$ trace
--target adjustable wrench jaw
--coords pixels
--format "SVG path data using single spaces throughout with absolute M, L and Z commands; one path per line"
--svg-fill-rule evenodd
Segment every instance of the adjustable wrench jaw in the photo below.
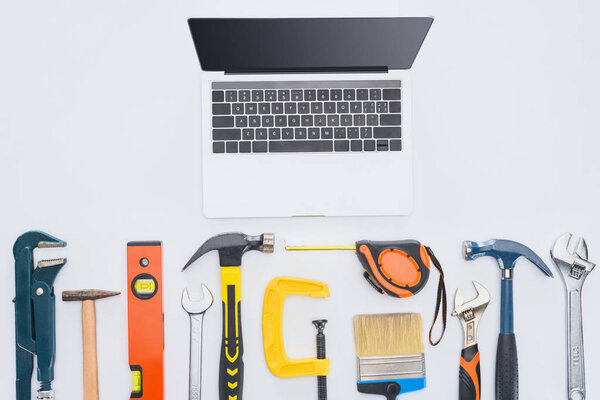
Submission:
M 457 289 L 455 296 L 455 308 L 451 315 L 458 317 L 463 328 L 464 334 L 464 343 L 463 348 L 467 348 L 477 343 L 477 329 L 481 318 L 490 301 L 490 295 L 488 290 L 476 281 L 472 281 L 478 295 L 472 300 L 464 303 L 464 297 L 461 290 Z
M 571 233 L 566 233 L 557 239 L 551 251 L 551 256 L 558 268 L 565 284 L 569 290 L 581 290 L 584 282 L 587 276 L 594 268 L 595 264 L 587 260 L 588 254 L 587 244 L 583 238 L 578 238 L 576 243 Z

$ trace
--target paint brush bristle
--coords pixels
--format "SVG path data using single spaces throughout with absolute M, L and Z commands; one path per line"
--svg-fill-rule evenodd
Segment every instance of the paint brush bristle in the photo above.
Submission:
M 412 313 L 405 313 L 401 314 L 392 314 L 358 315 L 354 317 L 354 323 L 356 350 L 358 357 L 374 357 L 396 355 L 417 354 L 424 353 L 422 318 L 420 314 Z

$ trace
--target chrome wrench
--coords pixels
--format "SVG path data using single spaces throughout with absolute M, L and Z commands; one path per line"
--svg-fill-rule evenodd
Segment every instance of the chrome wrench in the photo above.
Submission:
M 572 233 L 566 233 L 557 239 L 551 252 L 551 256 L 561 273 L 567 293 L 568 309 L 567 331 L 568 371 L 568 400 L 582 400 L 586 399 L 585 386 L 585 374 L 581 292 L 586 276 L 594 269 L 595 264 L 587 260 L 588 252 L 585 240 L 581 238 L 575 243 Z
M 203 320 L 205 311 L 213 304 L 213 296 L 207 286 L 202 283 L 202 288 L 203 296 L 201 300 L 192 300 L 189 295 L 188 288 L 184 289 L 182 295 L 182 307 L 190 315 L 190 343 L 189 376 L 189 400 L 201 400 L 201 379 L 202 357 L 202 340 Z

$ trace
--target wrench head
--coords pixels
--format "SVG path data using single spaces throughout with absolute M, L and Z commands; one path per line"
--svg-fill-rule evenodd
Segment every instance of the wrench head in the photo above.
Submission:
M 464 297 L 461 290 L 457 289 L 455 296 L 455 308 L 451 315 L 455 316 L 459 316 L 464 312 L 468 310 L 473 310 L 474 313 L 481 315 L 486 308 L 489 303 L 491 299 L 489 291 L 483 286 L 474 280 L 473 283 L 477 293 L 477 296 L 473 299 L 469 301 L 465 302 Z
M 202 284 L 202 299 L 198 300 L 194 300 L 190 297 L 189 292 L 187 288 L 184 289 L 182 295 L 182 306 L 185 311 L 189 314 L 200 314 L 204 313 L 207 309 L 211 307 L 214 299 L 212 294 L 206 285 Z
M 595 264 L 587 260 L 588 254 L 587 245 L 583 237 L 575 238 L 572 233 L 565 233 L 557 239 L 550 253 L 553 260 L 561 272 L 564 278 L 573 278 L 579 280 L 583 279 L 594 269 Z

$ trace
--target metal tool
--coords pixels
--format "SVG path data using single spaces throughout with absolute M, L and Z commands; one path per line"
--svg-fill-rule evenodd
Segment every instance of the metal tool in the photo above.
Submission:
M 464 242 L 464 255 L 467 260 L 471 260 L 485 256 L 490 256 L 495 258 L 502 272 L 501 279 L 501 323 L 496 360 L 496 400 L 518 400 L 518 360 L 516 342 L 514 331 L 513 286 L 513 278 L 514 270 L 517 260 L 522 257 L 526 258 L 543 272 L 546 276 L 553 277 L 552 272 L 540 257 L 530 249 L 522 244 L 514 241 L 493 239 L 485 242 L 476 242 L 468 241 Z
M 272 253 L 274 249 L 274 236 L 270 234 L 264 234 L 257 236 L 249 236 L 242 233 L 225 233 L 213 237 L 208 240 L 200 247 L 183 268 L 183 271 L 203 255 L 216 249 L 219 254 L 221 269 L 221 279 L 223 310 L 223 330 L 219 378 L 219 400 L 242 400 L 243 386 L 243 344 L 240 312 L 241 308 L 241 262 L 243 254 L 251 250 L 255 250 L 267 253 Z
M 96 321 L 95 300 L 115 296 L 120 294 L 120 292 L 107 291 L 101 290 L 90 289 L 86 290 L 62 291 L 62 301 L 82 301 L 82 326 L 83 360 L 83 400 L 99 400 L 98 379 L 97 352 L 96 331 Z
M 571 233 L 566 233 L 557 239 L 551 252 L 552 258 L 561 273 L 562 278 L 567 294 L 568 309 L 567 322 L 568 330 L 567 334 L 568 370 L 568 400 L 582 400 L 586 398 L 585 385 L 585 372 L 581 293 L 584 282 L 589 273 L 594 269 L 595 264 L 587 260 L 588 250 L 585 240 L 581 238 L 575 241 Z
M 31 396 L 31 381 L 33 370 L 33 356 L 37 355 L 37 378 L 40 383 L 40 388 L 37 392 L 37 400 L 51 400 L 55 397 L 51 385 L 54 378 L 55 342 L 55 301 L 53 284 L 57 275 L 66 262 L 65 258 L 49 260 L 41 260 L 35 267 L 33 251 L 37 248 L 43 248 L 66 247 L 66 242 L 39 231 L 30 231 L 20 236 L 16 241 L 13 247 L 13 253 L 15 260 L 15 279 L 16 295 L 14 300 L 15 306 L 16 352 L 16 400 L 29 400 Z
M 326 320 L 316 320 L 312 322 L 317 330 L 316 342 L 317 352 L 317 359 L 321 360 L 326 359 L 326 344 L 324 332 L 324 328 L 328 321 Z M 327 400 L 327 375 L 317 375 L 318 391 L 318 400 Z
M 190 320 L 190 347 L 189 370 L 189 400 L 201 400 L 202 340 L 204 313 L 213 305 L 213 296 L 207 286 L 202 284 L 202 289 L 203 295 L 201 300 L 191 300 L 187 287 L 183 290 L 181 303 L 184 310 L 189 314 Z
M 481 394 L 480 355 L 477 342 L 477 330 L 479 322 L 490 301 L 490 295 L 487 289 L 477 282 L 473 281 L 477 294 L 475 298 L 465 303 L 461 289 L 457 289 L 455 296 L 455 307 L 452 315 L 458 317 L 463 328 L 464 334 L 464 344 L 461 354 L 459 378 L 459 400 L 480 400 Z

